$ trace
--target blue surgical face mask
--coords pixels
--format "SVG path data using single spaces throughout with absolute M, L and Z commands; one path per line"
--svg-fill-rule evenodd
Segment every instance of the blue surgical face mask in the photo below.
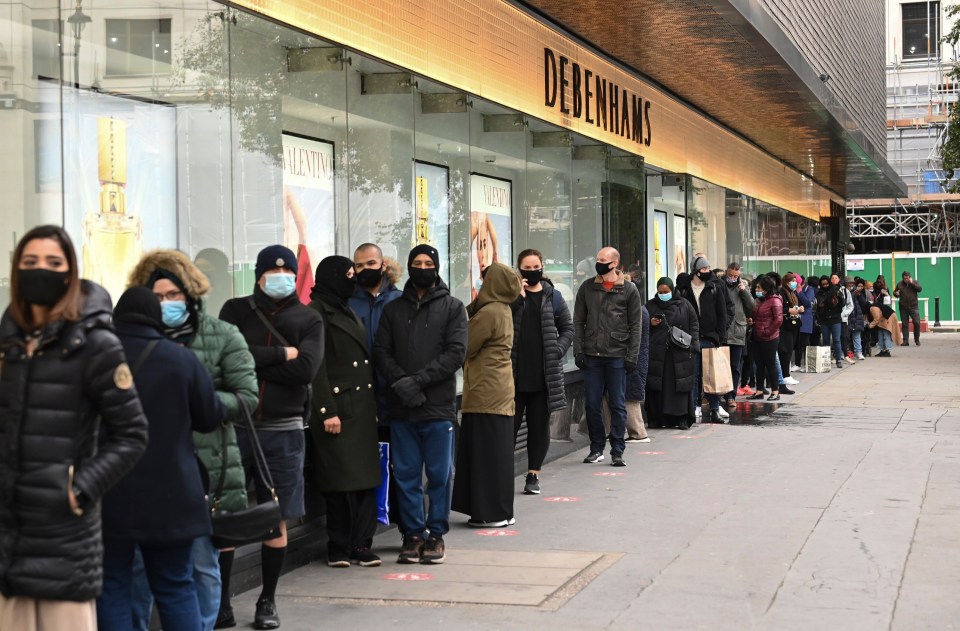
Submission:
M 758 291 L 755 291 L 755 296 L 758 298 L 763 298 L 764 296 L 764 292 L 760 290 L 756 290 Z
M 788 283 L 789 288 L 792 290 L 796 290 L 797 286 L 798 285 L 796 281 L 792 281 Z
M 668 301 L 672 299 L 672 293 L 668 293 L 664 294 L 659 292 L 658 297 L 661 301 Z
M 175 328 L 184 324 L 189 316 L 186 301 L 168 301 L 161 302 L 162 322 L 168 327 Z
M 277 273 L 264 276 L 266 279 L 263 291 L 271 298 L 278 300 L 286 298 L 294 293 L 296 286 L 296 279 L 295 275 L 287 273 Z

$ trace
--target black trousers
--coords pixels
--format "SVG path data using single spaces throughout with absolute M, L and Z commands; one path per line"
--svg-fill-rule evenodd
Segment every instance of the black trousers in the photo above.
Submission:
M 549 396 L 547 390 L 537 392 L 517 392 L 515 398 L 514 439 L 514 446 L 525 415 L 527 426 L 527 448 L 528 470 L 535 471 L 541 470 L 542 466 L 550 445 L 550 415 L 548 406 Z
M 811 344 L 811 335 L 813 334 L 800 332 L 797 336 L 796 350 L 795 355 L 795 363 L 797 366 L 804 367 L 805 361 L 806 348 Z
M 353 491 L 324 493 L 328 540 L 328 555 L 333 556 L 347 556 L 352 549 L 361 548 L 370 548 L 377 528 L 377 489 L 375 488 Z
M 771 391 L 775 390 L 779 390 L 778 377 L 776 365 L 776 358 L 779 345 L 779 339 L 767 341 L 761 341 L 753 340 L 751 347 L 751 356 L 753 356 L 756 368 L 756 391 L 761 393 L 765 386 L 770 388 Z
M 920 334 L 920 317 L 918 308 L 910 309 L 906 309 L 901 306 L 899 310 L 901 321 L 901 330 L 904 343 L 908 343 L 909 339 L 909 319 L 913 320 L 914 341 L 919 344 Z
M 798 328 L 787 326 L 780 328 L 780 336 L 778 346 L 778 352 L 782 375 L 786 378 L 790 376 L 790 367 L 794 352 L 794 348 L 798 332 Z

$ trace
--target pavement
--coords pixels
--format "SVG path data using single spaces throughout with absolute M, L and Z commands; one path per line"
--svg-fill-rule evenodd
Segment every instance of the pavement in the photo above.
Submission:
M 482 532 L 465 526 L 466 517 L 455 513 L 447 542 L 447 563 L 440 566 L 396 565 L 399 539 L 395 530 L 381 534 L 374 543 L 385 564 L 378 568 L 330 569 L 319 561 L 282 576 L 277 600 L 285 629 L 549 629 L 872 630 L 960 629 L 960 333 L 924 335 L 922 347 L 895 348 L 892 359 L 874 357 L 824 374 L 798 374 L 797 395 L 783 398 L 783 406 L 739 402 L 728 425 L 698 425 L 688 430 L 651 430 L 652 443 L 628 445 L 625 469 L 581 463 L 584 453 L 574 453 L 544 467 L 541 496 L 522 496 L 523 478 L 517 478 L 516 526 Z M 242 628 L 251 622 L 258 589 L 236 596 L 234 608 Z

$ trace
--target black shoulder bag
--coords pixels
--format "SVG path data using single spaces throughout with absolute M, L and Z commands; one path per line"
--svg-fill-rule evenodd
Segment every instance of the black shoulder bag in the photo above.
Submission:
M 669 345 L 680 350 L 690 350 L 692 343 L 692 336 L 678 327 L 670 325 L 668 321 L 664 317 L 664 323 L 668 328 L 668 333 L 667 340 Z
M 237 547 L 245 544 L 273 539 L 280 536 L 281 510 L 274 484 L 249 411 L 241 397 L 235 394 L 239 406 L 241 424 L 247 432 L 253 457 L 256 474 L 265 488 L 269 489 L 271 496 L 269 500 L 245 509 L 231 512 L 220 509 L 227 472 L 227 432 L 222 430 L 223 441 L 221 459 L 221 472 L 211 511 L 214 545 L 219 548 Z

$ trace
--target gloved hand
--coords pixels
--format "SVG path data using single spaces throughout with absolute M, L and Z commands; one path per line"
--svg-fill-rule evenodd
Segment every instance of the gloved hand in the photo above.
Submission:
M 420 384 L 413 377 L 407 376 L 396 380 L 393 385 L 393 390 L 402 401 L 406 402 L 414 399 L 418 394 L 423 396 L 423 392 L 420 388 Z
M 585 354 L 581 353 L 575 356 L 575 364 L 578 368 L 582 370 L 586 368 L 586 361 Z
M 629 362 L 625 362 L 625 367 L 628 374 L 632 374 L 636 369 L 637 365 L 636 363 Z
M 416 393 L 413 397 L 409 398 L 404 398 L 403 401 L 404 406 L 408 408 L 418 408 L 424 405 L 426 398 L 422 391 Z

